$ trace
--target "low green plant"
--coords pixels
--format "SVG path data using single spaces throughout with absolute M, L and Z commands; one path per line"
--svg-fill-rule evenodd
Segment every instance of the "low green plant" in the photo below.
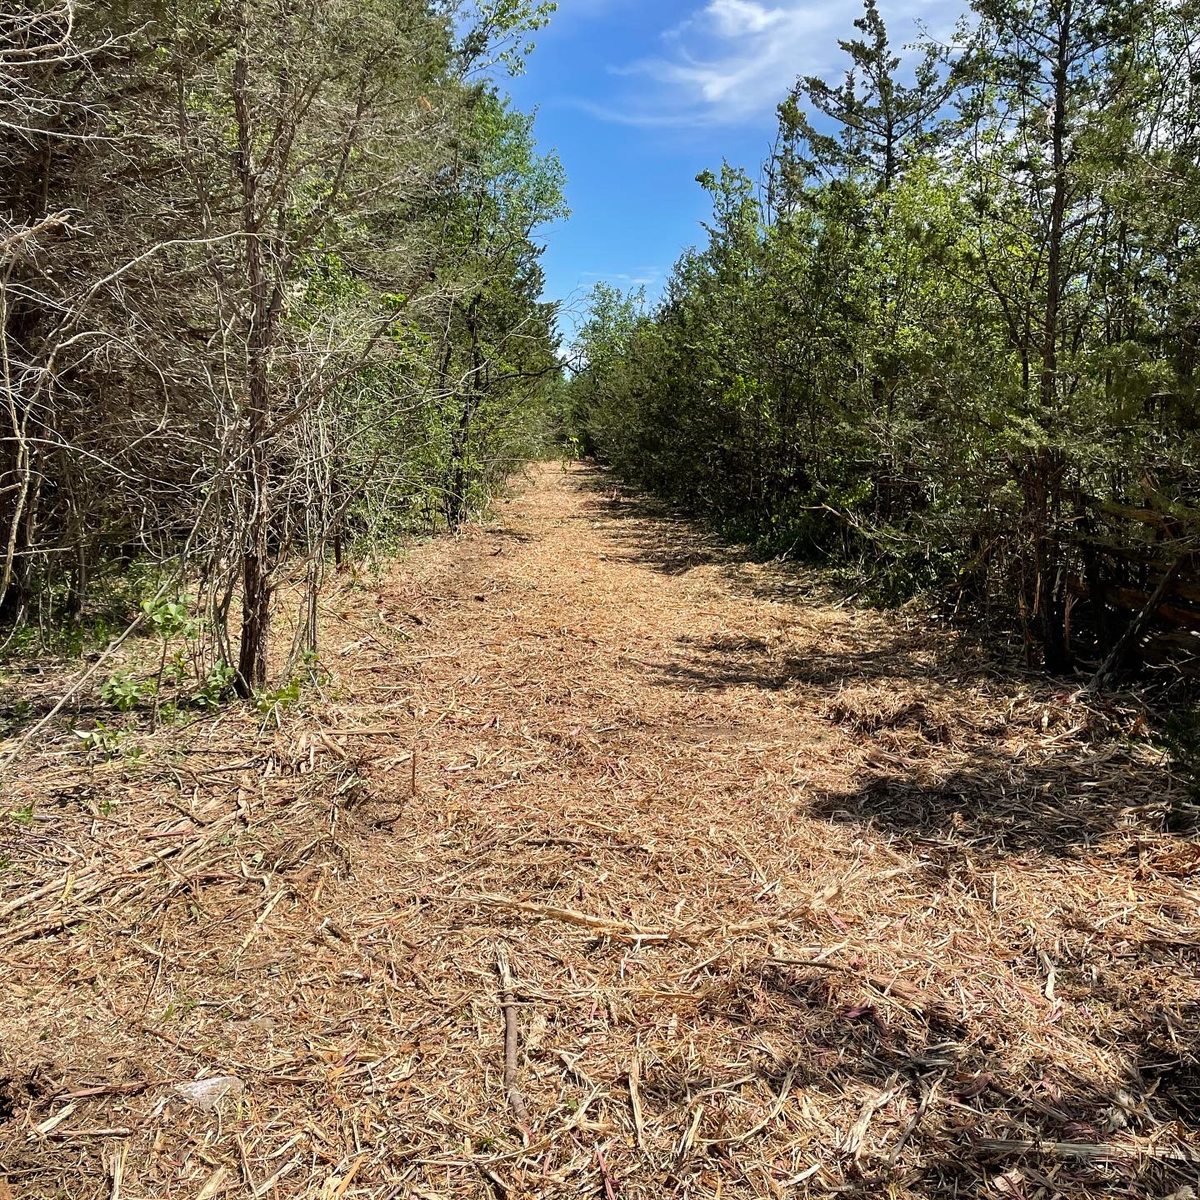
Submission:
M 47 625 L 29 624 L 13 632 L 7 639 L 4 659 L 16 659 L 37 654 L 48 654 L 67 659 L 79 658 L 89 650 L 107 645 L 116 633 L 112 621 L 102 616 L 80 621 L 70 620 Z
M 190 615 L 186 600 L 171 600 L 161 597 L 142 602 L 141 608 L 152 630 L 159 636 L 164 638 L 179 637 L 191 637 L 195 635 L 196 626 Z
M 260 714 L 266 716 L 277 710 L 286 710 L 299 702 L 304 682 L 298 673 L 277 689 L 264 689 L 255 694 L 255 707 Z
M 108 761 L 120 755 L 123 736 L 122 731 L 109 728 L 103 721 L 98 721 L 95 727 L 89 730 L 74 730 L 75 736 L 81 740 L 84 752 L 101 754 Z
M 305 686 L 318 680 L 322 670 L 318 653 L 310 649 L 303 652 L 296 670 L 286 683 L 275 689 L 263 689 L 255 695 L 255 705 L 260 714 L 267 716 L 278 710 L 287 710 L 299 702 Z
M 19 824 L 28 824 L 32 823 L 34 815 L 34 809 L 32 803 L 10 810 L 8 815 L 11 819 Z
M 114 674 L 101 686 L 100 695 L 102 702 L 122 712 L 128 712 L 135 708 L 144 697 L 153 694 L 155 689 L 152 683 L 140 684 L 134 677 L 131 671 L 122 671 Z
M 155 635 L 161 639 L 161 653 L 153 693 L 158 699 L 161 695 L 164 683 L 181 688 L 190 674 L 185 656 L 179 649 L 174 653 L 168 669 L 168 653 L 171 640 L 175 638 L 194 638 L 198 628 L 190 615 L 186 599 L 173 599 L 157 596 L 142 602 L 141 606 L 146 622 Z M 155 729 L 163 714 L 157 699 L 151 721 L 151 729 Z
M 5 716 L 0 716 L 0 737 L 6 736 L 18 729 L 33 716 L 33 706 L 28 700 L 20 700 L 13 703 Z
M 187 681 L 191 673 L 185 654 L 181 651 L 177 651 L 172 657 L 170 663 L 166 665 L 164 672 L 164 678 L 167 683 L 176 687 L 182 687 Z
M 223 702 L 236 675 L 236 671 L 223 660 L 219 660 L 209 671 L 197 690 L 191 697 L 191 703 L 196 707 L 203 709 L 216 709 Z

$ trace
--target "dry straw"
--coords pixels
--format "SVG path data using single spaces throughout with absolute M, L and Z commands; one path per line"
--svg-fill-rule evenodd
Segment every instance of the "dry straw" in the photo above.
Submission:
M 425 547 L 373 589 L 342 583 L 325 597 L 327 682 L 300 707 L 267 722 L 242 709 L 140 737 L 142 758 L 87 761 L 66 726 L 12 768 L 0 898 L 0 1196 L 270 1198 L 646 1197 L 1185 1197 L 1196 1184 L 1200 1083 L 1200 851 L 1190 837 L 1165 831 L 1165 812 L 1183 793 L 1142 739 L 1138 709 L 1006 675 L 919 615 L 886 616 L 839 606 L 811 575 L 751 564 L 620 493 L 598 472 L 550 469 L 485 527 Z M 47 704 L 64 682 L 53 673 L 21 684 L 32 703 Z

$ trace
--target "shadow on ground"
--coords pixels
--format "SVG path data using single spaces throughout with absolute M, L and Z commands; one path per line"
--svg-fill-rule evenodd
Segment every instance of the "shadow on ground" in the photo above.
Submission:
M 609 524 L 606 533 L 619 547 L 618 557 L 647 566 L 664 575 L 679 576 L 700 566 L 717 566 L 734 576 L 742 575 L 745 586 L 759 599 L 802 599 L 815 589 L 832 596 L 827 579 L 817 572 L 804 570 L 795 564 L 762 564 L 746 547 L 727 544 L 698 522 L 681 514 L 660 500 L 632 490 L 599 469 L 581 472 L 580 479 L 588 497 L 578 519 Z M 753 573 L 744 569 L 755 566 Z
M 1057 873 L 1102 874 L 1104 858 L 1147 879 L 1186 878 L 1200 868 L 1198 846 L 1166 832 L 1182 789 L 1100 703 L 1081 704 L 1063 685 L 996 663 L 981 648 L 930 623 L 906 626 L 877 614 L 810 630 L 803 652 L 770 634 L 751 602 L 839 603 L 818 572 L 784 564 L 760 564 L 655 501 L 630 494 L 600 472 L 589 476 L 585 519 L 603 523 L 621 558 L 671 576 L 716 566 L 722 586 L 748 603 L 744 627 L 678 637 L 675 652 L 651 667 L 660 686 L 710 694 L 745 688 L 770 692 L 841 727 L 860 758 L 852 786 L 833 791 L 816 778 L 806 790 L 809 816 L 866 830 L 920 860 L 915 887 L 931 897 L 956 888 L 976 888 L 973 903 L 994 905 L 992 871 L 1009 859 L 1049 860 Z M 1129 1148 L 1139 1140 L 1171 1154 L 1200 1137 L 1200 1005 L 1165 999 L 1148 980 L 1191 978 L 1200 970 L 1200 948 L 1186 904 L 1160 913 L 1161 935 L 1096 927 L 1086 902 L 1076 915 L 1058 908 L 1064 941 L 1055 947 L 1062 1011 L 1046 1001 L 1039 1045 L 1056 1022 L 1078 1023 L 1094 1057 L 1032 1056 L 1015 1023 L 968 1001 L 910 1001 L 826 972 L 761 962 L 716 981 L 701 1017 L 745 1027 L 748 1043 L 774 1049 L 757 1067 L 764 1088 L 821 1096 L 823 1113 L 842 1103 L 842 1193 L 882 1197 L 895 1182 L 933 1200 L 985 1195 L 1018 1200 L 1040 1197 L 1171 1197 L 1197 1182 L 1197 1164 Z M 996 964 L 1041 986 L 1034 962 Z M 1068 888 L 1050 904 L 1071 906 Z
M 810 716 L 814 709 L 845 729 L 865 758 L 852 789 L 813 792 L 811 814 L 832 821 L 870 826 L 899 846 L 925 853 L 931 845 L 984 856 L 1030 852 L 1080 858 L 1110 833 L 1194 828 L 1180 783 L 1124 732 L 1121 717 L 1098 702 L 1080 704 L 1064 684 L 994 660 L 980 644 L 928 621 L 901 622 L 873 612 L 810 631 L 802 649 L 765 635 L 751 604 L 764 600 L 832 606 L 844 603 L 818 571 L 787 563 L 755 564 L 744 548 L 728 545 L 656 500 L 632 493 L 600 471 L 583 475 L 588 498 L 581 519 L 602 522 L 620 557 L 672 576 L 715 565 L 724 588 L 747 601 L 746 628 L 678 636 L 676 652 L 647 665 L 649 679 L 664 687 L 708 693 L 748 689 L 790 695 Z M 859 690 L 857 702 L 846 702 L 847 691 Z M 872 704 L 897 708 L 872 713 Z
M 714 986 L 700 1017 L 745 1027 L 748 1043 L 773 1050 L 757 1059 L 755 1074 L 772 1093 L 814 1097 L 823 1115 L 842 1110 L 844 1125 L 821 1138 L 839 1144 L 841 1153 L 822 1164 L 847 1180 L 836 1190 L 855 1196 L 885 1196 L 896 1182 L 931 1200 L 987 1195 L 1025 1200 L 1037 1197 L 1173 1197 L 1197 1175 L 1180 1150 L 1200 1134 L 1200 1071 L 1196 1056 L 1200 1012 L 1194 1004 L 1171 1010 L 1152 1005 L 1139 1010 L 1133 997 L 1107 983 L 1093 986 L 1112 992 L 1102 1033 L 1104 1053 L 1090 1062 L 1030 1062 L 1019 1045 L 1000 1043 L 959 1021 L 950 1004 L 915 999 L 901 1004 L 876 991 L 873 999 L 830 974 L 765 961 L 735 972 Z M 679 1081 L 651 1072 L 643 1086 L 649 1102 L 689 1105 L 696 1090 L 715 1089 L 708 1080 Z M 1162 1156 L 1131 1150 L 1137 1142 L 1158 1144 Z M 1076 997 L 1086 1003 L 1086 986 L 1075 983 Z
M 813 803 L 812 813 L 832 821 L 869 825 L 899 845 L 915 851 L 938 845 L 987 854 L 1037 852 L 1082 859 L 1111 831 L 1136 822 L 1161 828 L 1167 821 L 1167 802 L 1151 790 L 1154 781 L 1127 777 L 1126 786 L 1114 776 L 1112 759 L 1104 755 L 1059 754 L 1029 767 L 981 748 L 962 766 L 937 779 L 925 779 L 902 769 L 869 773 L 853 790 L 825 792 Z M 1148 807 L 1140 813 L 1130 814 L 1130 794 L 1135 788 Z M 1097 783 L 1096 759 L 1102 761 L 1104 783 Z

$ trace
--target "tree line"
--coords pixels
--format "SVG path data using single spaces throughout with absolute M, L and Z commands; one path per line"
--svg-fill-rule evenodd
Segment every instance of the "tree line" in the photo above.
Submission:
M 141 602 L 144 622 L 186 624 L 204 645 L 200 670 L 217 671 L 244 695 L 265 684 L 271 655 L 294 659 L 315 646 L 318 585 L 329 564 L 428 527 L 463 522 L 525 456 L 558 361 L 553 306 L 543 302 L 537 229 L 565 213 L 559 162 L 535 152 L 530 117 L 514 109 L 494 81 L 519 68 L 554 5 L 530 0 L 35 0 L 0 13 L 0 644 L 14 645 L 28 629 L 84 619 L 116 591 Z M 291 619 L 275 616 L 286 598 Z
M 1200 333 L 1200 8 L 1191 0 L 978 0 L 948 44 L 925 36 L 904 55 L 894 52 L 874 0 L 866 0 L 840 81 L 803 77 L 779 106 L 777 139 L 757 179 L 727 164 L 698 178 L 714 205 L 705 243 L 680 258 L 658 304 L 599 285 L 577 339 L 578 367 L 562 398 L 563 420 L 582 446 L 632 478 L 772 552 L 859 562 L 872 595 L 887 602 L 930 587 L 1022 635 L 1030 657 L 1056 671 L 1119 646 L 1124 617 L 1112 597 L 1144 596 L 1190 561 L 1200 483 L 1197 460 L 1197 355 Z

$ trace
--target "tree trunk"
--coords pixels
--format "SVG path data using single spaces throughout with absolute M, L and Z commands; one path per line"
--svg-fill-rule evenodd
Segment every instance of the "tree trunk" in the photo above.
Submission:
M 246 483 L 245 541 L 242 566 L 243 585 L 241 638 L 237 688 L 240 695 L 247 696 L 266 682 L 272 582 L 268 537 L 270 482 L 265 439 L 252 427 Z
M 272 582 L 269 542 L 271 484 L 268 439 L 270 404 L 269 356 L 274 318 L 271 291 L 263 259 L 262 218 L 258 211 L 258 174 L 253 166 L 253 132 L 249 101 L 245 14 L 242 8 L 242 43 L 234 69 L 234 98 L 237 127 L 237 168 L 242 190 L 242 224 L 244 233 L 250 324 L 247 341 L 248 419 L 244 449 L 242 531 L 242 605 L 241 638 L 236 690 L 246 697 L 266 682 Z
M 1051 205 L 1047 247 L 1047 280 L 1042 332 L 1042 358 L 1039 393 L 1042 428 L 1052 421 L 1057 404 L 1057 348 L 1062 287 L 1062 253 L 1067 196 L 1066 139 L 1068 71 L 1072 13 L 1071 0 L 1067 0 L 1060 14 L 1053 72 L 1053 113 L 1051 135 L 1053 169 Z M 1033 469 L 1037 480 L 1031 492 L 1035 505 L 1031 513 L 1039 623 L 1045 666 L 1050 673 L 1067 670 L 1072 662 L 1066 642 L 1065 572 L 1061 546 L 1054 527 L 1063 466 L 1060 454 L 1048 446 L 1037 450 Z
M 482 376 L 484 367 L 479 326 L 479 307 L 482 296 L 476 295 L 469 306 L 467 323 L 471 338 L 472 368 L 469 385 L 466 389 L 457 423 L 452 435 L 446 499 L 444 509 L 448 525 L 452 528 L 457 527 L 466 517 L 468 485 L 467 460 L 470 444 L 471 427 L 483 386 Z

